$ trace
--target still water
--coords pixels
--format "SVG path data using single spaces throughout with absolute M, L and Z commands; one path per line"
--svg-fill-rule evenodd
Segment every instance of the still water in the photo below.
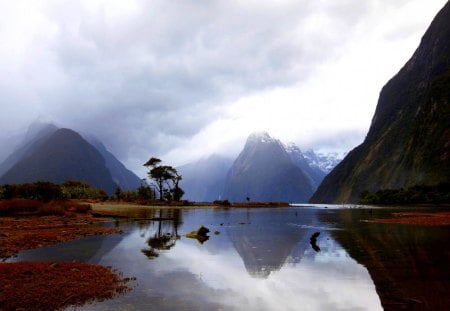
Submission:
M 411 275 L 408 267 L 415 258 L 409 259 L 409 252 L 415 252 L 414 247 L 420 248 L 430 242 L 430 238 L 418 228 L 380 225 L 361 222 L 364 217 L 374 217 L 372 209 L 335 209 L 316 206 L 312 207 L 212 210 L 214 209 L 148 210 L 139 215 L 139 219 L 113 222 L 108 225 L 119 226 L 123 230 L 122 234 L 92 237 L 40 249 L 21 252 L 15 260 L 74 260 L 111 266 L 127 277 L 136 277 L 132 290 L 124 295 L 108 301 L 96 302 L 75 310 L 381 310 L 387 306 L 408 305 L 408 300 L 398 300 L 398 296 L 411 296 L 410 292 L 403 291 L 393 298 L 382 291 L 392 292 L 388 285 L 396 282 L 404 276 L 393 280 L 388 266 L 377 266 L 377 262 L 383 262 L 383 254 L 394 252 L 391 258 L 398 258 L 407 275 Z M 399 252 L 396 240 L 384 242 L 385 236 L 397 236 L 396 229 L 407 238 L 412 234 L 404 230 L 418 231 L 419 237 L 412 236 L 414 243 Z M 209 229 L 209 239 L 203 242 L 185 237 L 186 233 L 196 229 L 201 224 Z M 434 234 L 439 237 L 437 244 L 447 241 L 449 232 L 447 228 L 439 228 Z M 438 287 L 445 292 L 449 286 L 447 267 L 440 283 L 429 285 Z M 426 296 L 418 299 L 416 295 L 411 298 L 416 305 L 427 306 Z M 425 251 L 424 260 L 430 260 L 432 274 L 434 256 Z M 447 250 L 441 264 L 447 266 L 449 255 Z M 423 246 L 420 241 L 422 235 L 424 240 Z M 381 214 L 387 211 L 374 211 Z

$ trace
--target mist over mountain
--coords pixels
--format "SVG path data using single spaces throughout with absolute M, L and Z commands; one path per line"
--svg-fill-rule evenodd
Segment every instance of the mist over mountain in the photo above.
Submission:
M 372 192 L 388 188 L 393 189 L 406 188 L 418 185 L 433 185 L 450 182 L 450 56 L 450 5 L 448 1 L 443 9 L 439 12 L 424 35 L 419 46 L 411 58 L 397 74 L 381 90 L 376 110 L 368 133 L 363 143 L 348 154 L 345 158 L 324 180 L 311 199 L 312 203 L 356 202 L 361 192 L 367 190 Z
M 184 199 L 195 201 L 203 201 L 210 202 L 216 200 L 221 199 L 224 193 L 225 181 L 227 173 L 233 162 L 233 160 L 219 155 L 212 155 L 207 158 L 196 161 L 177 168 L 178 172 L 182 175 L 183 178 L 180 183 L 180 187 L 185 191 Z
M 36 122 L 31 124 L 26 132 L 22 142 L 17 146 L 14 152 L 10 153 L 2 163 L 0 163 L 0 177 L 5 173 L 12 167 L 21 159 L 27 156 L 31 155 L 32 151 L 37 148 L 52 134 L 58 129 L 55 125 L 44 123 Z
M 109 170 L 114 181 L 122 190 L 134 190 L 138 188 L 141 184 L 141 179 L 135 174 L 131 171 L 126 168 L 124 164 L 119 161 L 99 140 L 92 136 L 88 136 L 87 139 L 89 143 L 90 143 L 98 150 L 105 160 L 105 165 Z
M 123 190 L 136 189 L 140 184 L 140 179 L 111 154 L 100 141 L 90 136 L 88 141 L 75 131 L 68 129 L 59 129 L 53 124 L 36 122 L 30 125 L 21 143 L 0 165 L 0 183 L 22 183 L 43 180 L 60 183 L 68 179 L 76 179 L 86 181 L 92 186 L 101 188 L 112 194 L 116 186 L 120 186 Z

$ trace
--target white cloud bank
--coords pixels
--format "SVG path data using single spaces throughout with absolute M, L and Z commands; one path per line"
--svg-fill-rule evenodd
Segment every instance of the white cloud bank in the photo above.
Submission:
M 351 0 L 329 1 L 173 1 L 18 1 L 0 1 L 0 102 L 2 110 L 0 117 L 0 144 L 39 117 L 49 119 L 61 125 L 95 134 L 129 167 L 142 175 L 142 164 L 151 156 L 158 156 L 172 164 L 179 165 L 213 152 L 238 153 L 250 132 L 264 130 L 284 141 L 293 141 L 301 146 L 327 150 L 347 151 L 362 142 L 369 127 L 380 89 L 411 56 L 432 19 L 447 1 L 441 0 L 425 1 Z

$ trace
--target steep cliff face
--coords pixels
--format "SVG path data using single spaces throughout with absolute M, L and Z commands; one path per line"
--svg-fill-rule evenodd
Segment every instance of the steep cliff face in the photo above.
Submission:
M 450 92 L 450 3 L 447 3 L 435 18 L 423 37 L 419 46 L 412 57 L 393 79 L 389 81 L 382 89 L 370 129 L 363 144 L 354 149 L 324 180 L 310 200 L 313 203 L 356 202 L 361 192 L 365 190 L 374 191 L 385 188 L 394 188 L 408 187 L 421 184 L 432 185 L 450 181 L 450 108 L 449 104 Z
M 247 197 L 253 201 L 272 201 L 307 202 L 313 191 L 311 180 L 301 169 L 292 162 L 282 143 L 279 140 L 271 138 L 267 133 L 257 133 L 250 135 L 243 150 L 233 164 L 227 175 L 224 198 L 227 198 L 232 201 L 245 201 Z

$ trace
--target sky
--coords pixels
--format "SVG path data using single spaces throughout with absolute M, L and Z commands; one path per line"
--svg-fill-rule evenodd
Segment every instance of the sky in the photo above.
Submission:
M 152 156 L 160 157 L 166 164 L 178 166 L 215 153 L 236 156 L 242 149 L 248 135 L 256 131 L 265 131 L 284 142 L 294 142 L 303 149 L 311 148 L 324 152 L 346 152 L 361 144 L 369 128 L 381 88 L 406 62 L 412 55 L 433 18 L 447 1 L 441 0 L 333 0 L 209 0 L 159 0 L 149 1 L 127 0 L 48 1 L 0 0 L 0 143 L 2 147 L 0 159 L 11 151 L 31 122 L 49 122 L 96 136 L 128 167 L 140 175 L 146 174 L 142 164 Z

